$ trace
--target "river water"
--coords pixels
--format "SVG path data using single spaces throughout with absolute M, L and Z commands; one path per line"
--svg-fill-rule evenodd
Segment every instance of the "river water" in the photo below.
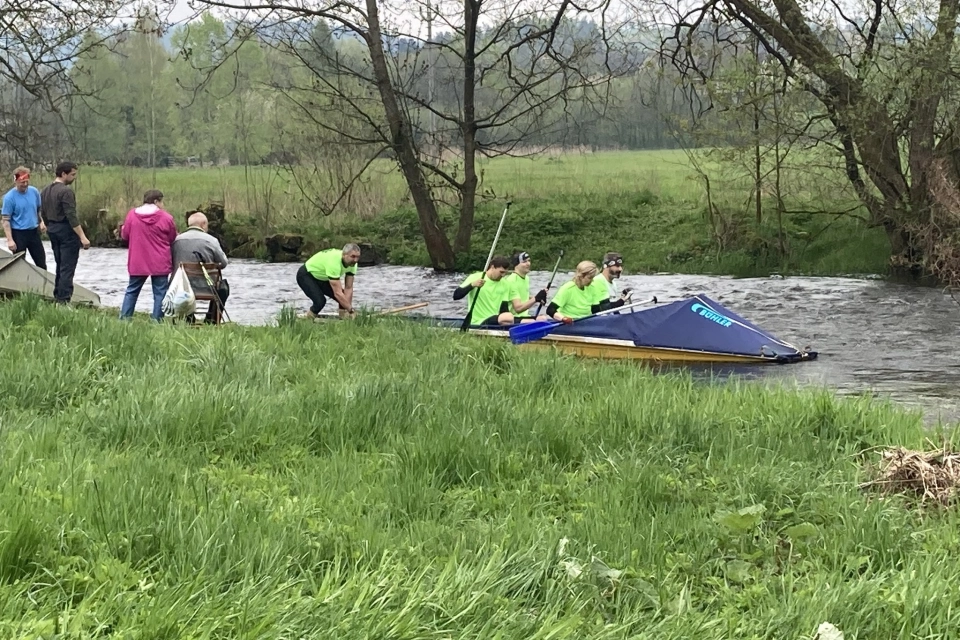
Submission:
M 791 344 L 819 351 L 819 360 L 786 366 L 764 366 L 736 369 L 738 375 L 816 386 L 826 386 L 844 394 L 874 393 L 923 412 L 928 421 L 960 421 L 960 362 L 955 351 L 960 345 L 960 306 L 948 295 L 936 289 L 893 283 L 878 279 L 800 277 L 738 278 L 710 276 L 664 274 L 623 276 L 623 286 L 633 287 L 635 301 L 656 295 L 661 302 L 702 292 Z M 414 312 L 438 316 L 459 316 L 464 312 L 463 302 L 452 301 L 452 292 L 463 276 L 437 274 L 428 268 L 380 266 L 360 268 L 355 285 L 355 305 L 388 308 L 424 301 L 430 306 Z M 232 288 L 227 310 L 231 321 L 244 324 L 270 324 L 285 303 L 303 313 L 309 302 L 296 285 L 295 274 L 300 264 L 272 264 L 249 260 L 232 260 L 225 274 Z M 81 254 L 75 281 L 99 293 L 103 306 L 119 307 L 127 279 L 125 249 L 92 249 Z M 546 284 L 550 274 L 536 271 L 530 275 L 533 291 Z M 152 295 L 146 286 L 136 309 L 149 313 Z M 557 273 L 555 287 L 569 279 L 570 274 Z M 52 252 L 46 247 L 52 271 Z M 329 303 L 325 312 L 335 309 Z

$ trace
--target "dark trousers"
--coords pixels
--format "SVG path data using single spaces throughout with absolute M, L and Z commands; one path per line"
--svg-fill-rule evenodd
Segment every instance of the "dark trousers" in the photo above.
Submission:
M 81 241 L 67 221 L 49 223 L 48 228 L 48 235 L 50 239 L 56 265 L 54 293 L 55 302 L 66 303 L 71 300 L 74 288 L 73 282 L 81 247 Z
M 23 230 L 15 229 L 11 229 L 12 238 L 17 247 L 17 251 L 27 251 L 35 265 L 46 270 L 46 258 L 45 251 L 38 226 L 36 228 Z
M 301 289 L 313 303 L 309 310 L 315 314 L 319 314 L 322 310 L 326 302 L 326 298 L 335 299 L 333 291 L 329 281 L 319 280 L 313 277 L 307 270 L 305 266 L 301 266 L 298 271 L 296 276 L 297 284 Z M 338 302 L 338 308 L 345 308 Z

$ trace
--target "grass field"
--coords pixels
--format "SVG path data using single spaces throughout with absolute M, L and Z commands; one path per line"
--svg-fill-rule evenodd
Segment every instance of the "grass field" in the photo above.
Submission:
M 751 385 L 697 383 L 680 374 L 658 376 L 634 367 L 515 352 L 510 346 L 419 327 L 398 319 L 317 325 L 286 320 L 276 327 L 199 330 L 116 321 L 111 315 L 65 310 L 29 299 L 0 304 L 0 326 L 10 366 L 0 370 L 3 395 L 0 471 L 0 636 L 14 640 L 83 638 L 263 640 L 318 637 L 408 639 L 489 638 L 812 638 L 819 623 L 830 621 L 849 638 L 947 638 L 960 622 L 960 565 L 945 560 L 960 547 L 960 520 L 954 510 L 920 512 L 897 497 L 882 499 L 857 489 L 863 462 L 877 459 L 872 447 L 900 444 L 918 447 L 927 435 L 919 417 L 862 400 L 839 400 L 826 392 L 799 393 Z
M 796 166 L 782 179 L 783 208 L 790 212 L 777 218 L 776 198 L 765 190 L 763 220 L 758 225 L 752 203 L 753 184 L 744 171 L 711 157 L 702 161 L 709 176 L 715 213 L 711 223 L 703 182 L 681 151 L 570 153 L 529 159 L 503 158 L 482 162 L 482 187 L 497 197 L 479 205 L 473 251 L 459 258 L 466 269 L 485 259 L 506 197 L 516 203 L 502 237 L 503 252 L 524 249 L 545 265 L 563 248 L 574 265 L 580 259 L 597 259 L 609 249 L 623 252 L 630 272 L 676 271 L 756 275 L 775 272 L 823 275 L 886 273 L 889 244 L 881 229 L 867 228 L 851 216 L 837 214 L 856 207 L 857 202 L 833 180 L 823 179 L 829 170 Z M 108 230 L 128 208 L 138 203 L 145 188 L 158 187 L 166 194 L 165 205 L 182 224 L 183 213 L 211 200 L 224 201 L 230 223 L 228 231 L 237 244 L 275 232 L 298 232 L 307 238 L 310 249 L 352 241 L 368 241 L 380 247 L 395 264 L 429 264 L 415 215 L 404 184 L 392 165 L 385 161 L 372 167 L 352 198 L 331 216 L 322 216 L 287 173 L 268 167 L 145 169 L 84 167 L 77 182 L 78 202 L 85 220 L 96 220 L 99 208 L 110 212 L 101 225 Z M 457 222 L 453 209 L 443 209 L 443 220 L 450 236 Z

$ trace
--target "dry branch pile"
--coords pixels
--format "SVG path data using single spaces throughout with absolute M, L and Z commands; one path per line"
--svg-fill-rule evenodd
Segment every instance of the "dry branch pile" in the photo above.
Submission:
M 876 478 L 860 485 L 860 489 L 875 488 L 885 494 L 898 493 L 919 498 L 920 502 L 934 501 L 944 506 L 950 505 L 960 490 L 960 453 L 951 451 L 945 446 L 941 449 L 925 452 L 915 451 L 899 447 L 887 450 L 882 453 L 879 465 L 874 471 Z

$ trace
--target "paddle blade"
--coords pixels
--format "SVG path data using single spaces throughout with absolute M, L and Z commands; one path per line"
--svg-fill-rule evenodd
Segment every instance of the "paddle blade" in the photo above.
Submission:
M 509 331 L 511 342 L 515 344 L 521 344 L 539 339 L 549 334 L 562 323 L 550 321 L 535 321 L 535 322 L 516 325 L 510 328 Z

